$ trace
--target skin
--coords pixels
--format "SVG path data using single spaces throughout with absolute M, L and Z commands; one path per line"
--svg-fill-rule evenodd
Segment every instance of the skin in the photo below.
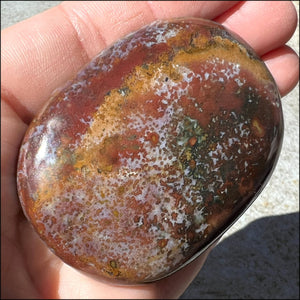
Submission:
M 136 286 L 116 286 L 98 281 L 69 267 L 51 253 L 35 233 L 23 215 L 16 192 L 16 166 L 19 148 L 26 129 L 33 117 L 49 98 L 52 91 L 74 76 L 94 55 L 121 37 L 156 19 L 187 16 L 201 17 L 217 21 L 238 34 L 251 45 L 266 63 L 276 81 L 282 96 L 286 95 L 294 88 L 298 81 L 299 63 L 297 54 L 285 44 L 293 34 L 297 25 L 297 16 L 293 3 L 286 1 L 255 1 L 237 2 L 233 1 L 157 2 L 87 2 L 67 2 L 2 31 L 1 68 L 2 79 L 1 84 L 1 186 L 1 278 L 1 298 L 136 298 L 178 298 L 192 281 L 203 265 L 211 248 L 191 264 L 169 277 L 151 284 Z

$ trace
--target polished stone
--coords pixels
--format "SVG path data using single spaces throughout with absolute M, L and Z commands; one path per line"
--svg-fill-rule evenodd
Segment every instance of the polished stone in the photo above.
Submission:
M 242 214 L 264 187 L 276 163 L 282 142 L 283 126 L 280 98 L 275 82 L 265 65 L 245 42 L 216 23 L 200 19 L 181 19 L 169 21 L 157 21 L 124 38 L 97 56 L 66 86 L 51 97 L 48 104 L 32 122 L 21 145 L 17 176 L 19 196 L 24 212 L 40 236 L 55 253 L 67 263 L 79 269 L 116 282 L 137 283 L 153 281 L 171 274 L 199 255 Z

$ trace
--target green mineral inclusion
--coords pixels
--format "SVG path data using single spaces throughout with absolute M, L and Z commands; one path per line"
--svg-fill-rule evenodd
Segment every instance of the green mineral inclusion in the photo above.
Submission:
M 181 123 L 180 133 L 177 138 L 177 146 L 182 147 L 182 149 L 179 158 L 179 162 L 181 169 L 185 171 L 187 176 L 191 176 L 195 179 L 199 179 L 203 177 L 201 173 L 201 168 L 197 167 L 196 163 L 199 158 L 200 154 L 200 147 L 207 138 L 207 134 L 204 133 L 197 120 L 191 118 L 185 115 L 182 125 Z M 195 142 L 191 144 L 189 142 L 193 138 Z

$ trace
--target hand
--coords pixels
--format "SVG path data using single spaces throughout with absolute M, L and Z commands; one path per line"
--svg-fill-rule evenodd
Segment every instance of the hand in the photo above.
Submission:
M 248 2 L 225 1 L 165 2 L 126 2 L 68 2 L 2 31 L 1 70 L 2 80 L 1 93 L 2 123 L 1 183 L 2 187 L 1 202 L 1 214 L 2 276 L 1 280 L 2 298 L 146 298 L 178 298 L 184 291 L 202 267 L 210 249 L 188 266 L 169 277 L 151 284 L 136 286 L 115 286 L 102 283 L 82 274 L 65 264 L 48 250 L 29 225 L 23 214 L 18 200 L 16 188 L 16 165 L 19 147 L 26 129 L 33 117 L 49 98 L 52 91 L 74 76 L 80 68 L 105 47 L 126 34 L 156 19 L 184 16 L 193 16 L 212 19 L 223 24 L 246 40 L 264 60 L 274 77 L 283 97 L 297 85 L 299 62 L 297 56 L 293 50 L 284 45 L 294 33 L 297 22 L 296 12 L 291 2 L 262 1 Z

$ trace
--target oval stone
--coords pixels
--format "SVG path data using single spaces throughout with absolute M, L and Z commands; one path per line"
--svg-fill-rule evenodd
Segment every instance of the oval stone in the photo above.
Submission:
M 99 54 L 64 87 L 55 93 L 29 126 L 20 149 L 17 176 L 19 198 L 25 214 L 43 241 L 66 263 L 78 269 L 95 275 L 102 280 L 133 284 L 154 281 L 172 274 L 193 260 L 226 231 L 249 206 L 265 186 L 275 166 L 281 147 L 283 132 L 283 119 L 279 92 L 270 73 L 262 61 L 242 39 L 215 22 L 192 18 L 157 21 L 123 38 Z

